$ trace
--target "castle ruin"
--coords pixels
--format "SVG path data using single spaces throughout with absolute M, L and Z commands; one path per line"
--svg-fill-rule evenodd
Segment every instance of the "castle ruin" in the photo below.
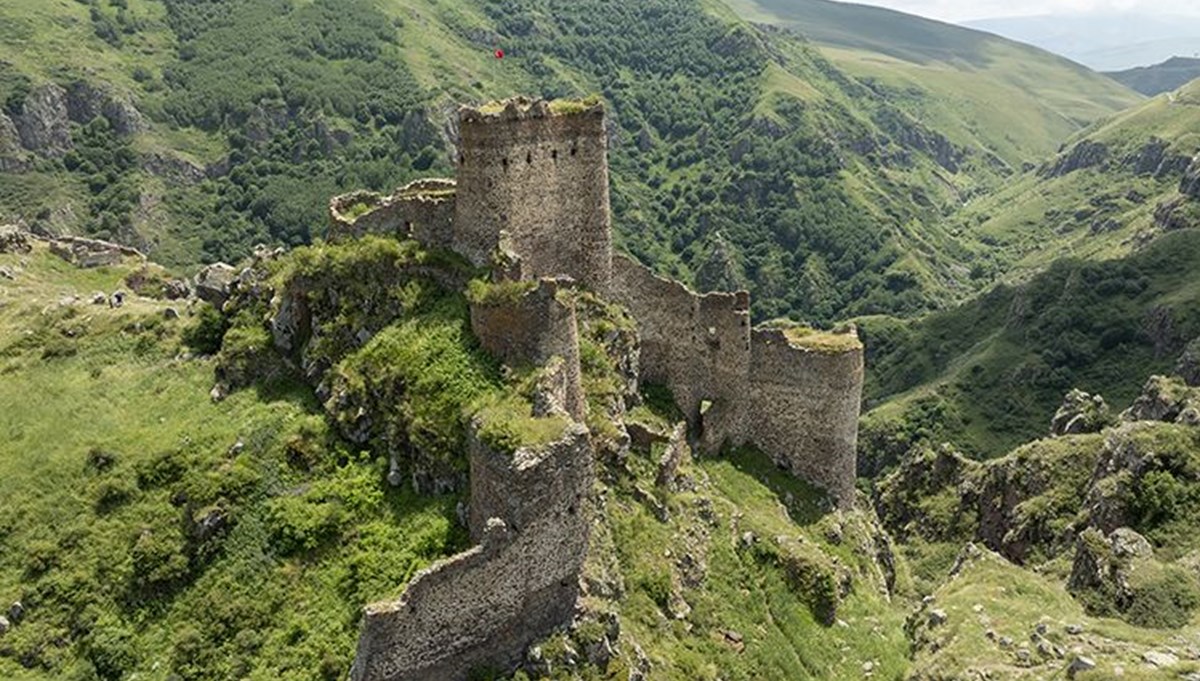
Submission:
M 863 351 L 853 330 L 838 334 L 783 328 L 752 328 L 748 292 L 698 294 L 680 283 L 660 277 L 631 258 L 613 253 L 603 104 L 514 99 L 495 106 L 461 109 L 457 181 L 440 179 L 415 181 L 387 197 L 361 191 L 332 200 L 330 241 L 381 233 L 458 253 L 477 267 L 491 267 L 495 278 L 539 281 L 538 285 L 513 301 L 471 306 L 472 326 L 485 349 L 507 364 L 554 365 L 550 404 L 572 423 L 560 440 L 539 449 L 499 455 L 472 437 L 470 523 L 476 547 L 417 575 L 399 601 L 368 607 L 352 676 L 355 681 L 462 678 L 479 666 L 512 667 L 528 645 L 571 621 L 590 528 L 582 506 L 592 483 L 592 448 L 585 425 L 574 309 L 554 294 L 567 279 L 627 308 L 637 322 L 640 347 L 639 379 L 669 388 L 704 454 L 715 454 L 727 446 L 754 445 L 797 476 L 825 489 L 840 507 L 853 503 L 857 430 L 863 378 Z

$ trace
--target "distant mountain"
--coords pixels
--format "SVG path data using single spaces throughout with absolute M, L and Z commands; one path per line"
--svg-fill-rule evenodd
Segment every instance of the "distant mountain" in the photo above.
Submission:
M 1101 14 L 1064 14 L 986 19 L 963 22 L 964 26 L 986 31 L 1043 48 L 1069 58 L 1096 70 L 1113 71 L 1159 63 L 1174 56 L 1200 56 L 1200 16 L 1178 15 L 1151 16 L 1129 13 L 1105 13 Z
M 1174 90 L 1200 77 L 1200 58 L 1173 57 L 1163 63 L 1121 71 L 1111 72 L 1105 74 L 1133 89 L 1151 96 Z
M 1052 153 L 1064 139 L 1092 121 L 1137 103 L 1136 94 L 1122 88 L 1115 88 L 1098 75 L 1066 59 L 1034 47 L 978 31 L 883 8 L 825 0 L 725 0 L 741 17 L 757 23 L 786 27 L 807 37 L 840 69 L 871 86 L 880 95 L 959 145 L 986 149 L 1014 169 Z

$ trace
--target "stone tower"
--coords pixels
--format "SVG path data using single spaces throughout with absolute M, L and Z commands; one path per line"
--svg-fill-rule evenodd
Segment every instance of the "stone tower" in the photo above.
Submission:
M 460 114 L 461 145 L 457 171 L 456 248 L 477 266 L 488 264 L 498 244 L 517 258 L 521 279 L 567 274 L 595 292 L 608 292 L 612 273 L 612 250 L 606 139 L 603 104 L 571 104 L 558 109 L 548 102 L 514 98 L 493 109 L 462 108 Z

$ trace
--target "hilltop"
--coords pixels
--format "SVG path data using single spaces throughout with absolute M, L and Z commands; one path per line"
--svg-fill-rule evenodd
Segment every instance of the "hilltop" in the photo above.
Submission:
M 1173 57 L 1161 63 L 1119 71 L 1108 72 L 1107 75 L 1135 90 L 1146 95 L 1152 96 L 1175 90 L 1200 77 L 1200 58 Z

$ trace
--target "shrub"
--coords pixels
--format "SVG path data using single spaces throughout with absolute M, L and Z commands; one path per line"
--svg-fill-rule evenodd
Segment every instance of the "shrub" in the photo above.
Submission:
M 184 329 L 182 336 L 184 344 L 196 353 L 203 355 L 214 355 L 220 351 L 225 335 L 229 327 L 228 322 L 224 316 L 212 306 L 205 304 L 201 308 L 194 322 Z
M 1162 629 L 1177 629 L 1188 624 L 1200 603 L 1200 584 L 1191 572 L 1176 565 L 1144 565 L 1134 571 L 1130 578 L 1130 586 L 1133 591 L 1133 597 L 1124 615 L 1126 620 L 1137 626 Z

